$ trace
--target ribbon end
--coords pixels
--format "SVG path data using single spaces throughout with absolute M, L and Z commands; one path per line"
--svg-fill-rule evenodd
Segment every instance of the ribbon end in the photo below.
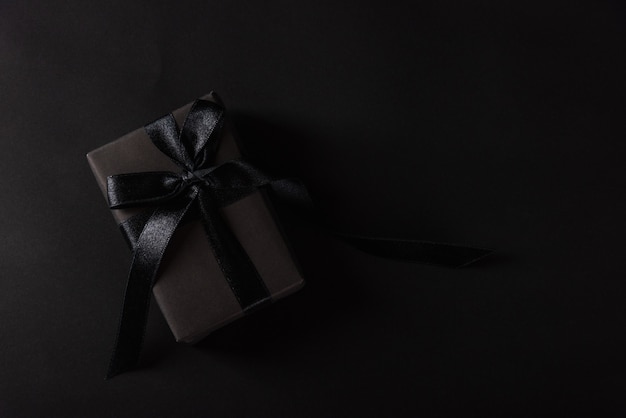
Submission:
M 119 357 L 115 355 L 111 360 L 104 380 L 108 380 L 113 378 L 134 368 L 136 364 L 136 361 L 129 361 Z
M 110 364 L 105 377 L 104 380 L 109 380 L 118 375 L 128 370 L 127 369 L 127 368 L 122 367 L 116 362 L 112 360 Z
M 426 241 L 419 241 L 395 239 L 360 237 L 351 235 L 337 234 L 349 243 L 360 250 L 370 254 L 385 258 L 408 262 L 414 262 L 426 264 L 433 264 L 456 268 L 464 267 L 474 263 L 491 254 L 493 250 Z
M 105 382 L 107 380 L 109 380 L 121 373 L 121 372 L 115 370 L 109 369 L 106 374 L 104 378 Z
M 474 256 L 468 260 L 456 266 L 456 268 L 462 268 L 473 264 L 489 256 L 494 253 L 494 250 L 489 249 L 473 248 L 466 248 L 469 250 L 473 250 L 474 252 Z
M 133 343 L 126 340 L 122 341 L 122 342 L 118 339 L 109 362 L 108 369 L 104 380 L 108 380 L 133 369 L 137 366 L 139 360 L 139 356 L 141 341 Z M 126 335 L 123 332 L 119 335 Z

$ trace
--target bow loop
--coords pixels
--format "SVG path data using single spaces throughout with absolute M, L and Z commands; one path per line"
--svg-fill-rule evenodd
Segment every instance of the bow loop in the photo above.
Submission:
M 183 169 L 192 172 L 198 169 L 207 168 L 213 163 L 217 149 L 219 136 L 223 122 L 224 107 L 219 104 L 205 100 L 197 100 L 192 106 L 185 119 L 180 130 L 172 114 L 163 117 L 145 126 L 145 130 L 156 147 Z
M 177 123 L 173 115 L 169 114 L 152 122 L 144 127 L 146 132 L 155 146 L 179 166 L 184 170 L 193 171 L 193 161 L 190 157 L 188 152 L 181 142 Z
M 132 173 L 109 176 L 107 179 L 107 191 L 110 209 L 116 209 L 149 205 L 168 201 L 178 196 L 185 188 L 185 186 L 180 175 L 172 172 L 145 172 L 141 173 Z
M 217 150 L 219 141 L 219 136 L 223 123 L 224 108 L 214 102 L 203 100 L 197 100 L 192 106 L 183 123 L 180 133 L 180 143 L 184 145 L 186 151 L 191 158 L 192 166 L 194 170 L 206 168 L 213 164 Z

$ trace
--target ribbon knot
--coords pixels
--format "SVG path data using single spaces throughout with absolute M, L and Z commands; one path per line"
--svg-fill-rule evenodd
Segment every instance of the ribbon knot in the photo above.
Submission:
M 203 178 L 204 170 L 200 171 L 192 171 L 194 172 L 186 171 L 181 172 L 181 178 L 185 186 L 188 187 L 198 183 L 204 183 L 210 186 L 209 178 Z

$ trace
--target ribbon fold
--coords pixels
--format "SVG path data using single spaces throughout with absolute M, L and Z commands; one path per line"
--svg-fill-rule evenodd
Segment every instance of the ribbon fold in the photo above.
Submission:
M 219 208 L 239 200 L 265 186 L 270 186 L 277 196 L 309 206 L 310 199 L 302 183 L 288 179 L 274 178 L 241 159 L 227 161 L 219 165 L 214 164 L 224 117 L 224 106 L 211 101 L 199 99 L 193 104 L 180 130 L 172 113 L 145 126 L 146 131 L 155 146 L 182 169 L 177 173 L 163 171 L 119 174 L 107 177 L 107 193 L 111 209 L 145 206 L 150 208 L 123 223 L 121 227 L 133 251 L 133 258 L 129 275 L 115 344 L 107 374 L 109 378 L 133 368 L 138 361 L 146 325 L 151 293 L 163 255 L 175 230 L 188 218 L 199 218 L 221 271 L 245 313 L 271 302 L 271 296 L 250 258 L 220 214 Z M 337 234 L 343 239 L 365 252 L 389 258 L 459 267 L 470 263 L 489 254 L 490 250 L 421 241 L 383 239 Z

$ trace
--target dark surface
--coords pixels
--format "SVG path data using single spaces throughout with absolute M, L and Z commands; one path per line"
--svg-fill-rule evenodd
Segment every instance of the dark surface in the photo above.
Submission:
M 624 126 L 626 9 L 620 2 L 468 2 L 394 3 L 194 2 L 59 2 L 0 2 L 0 152 L 2 211 L 0 222 L 0 417 L 200 416 L 223 417 L 509 417 L 626 417 L 626 256 L 626 191 Z M 383 236 L 412 237 L 492 247 L 499 253 L 477 266 L 460 270 L 393 262 L 364 255 L 288 215 L 286 225 L 308 283 L 301 292 L 219 331 L 194 347 L 175 344 L 159 312 L 151 312 L 142 369 L 105 382 L 103 378 L 113 340 L 130 256 L 88 168 L 84 154 L 213 89 L 235 113 L 242 138 L 258 159 L 297 174 L 308 182 L 323 212 L 347 231 Z

